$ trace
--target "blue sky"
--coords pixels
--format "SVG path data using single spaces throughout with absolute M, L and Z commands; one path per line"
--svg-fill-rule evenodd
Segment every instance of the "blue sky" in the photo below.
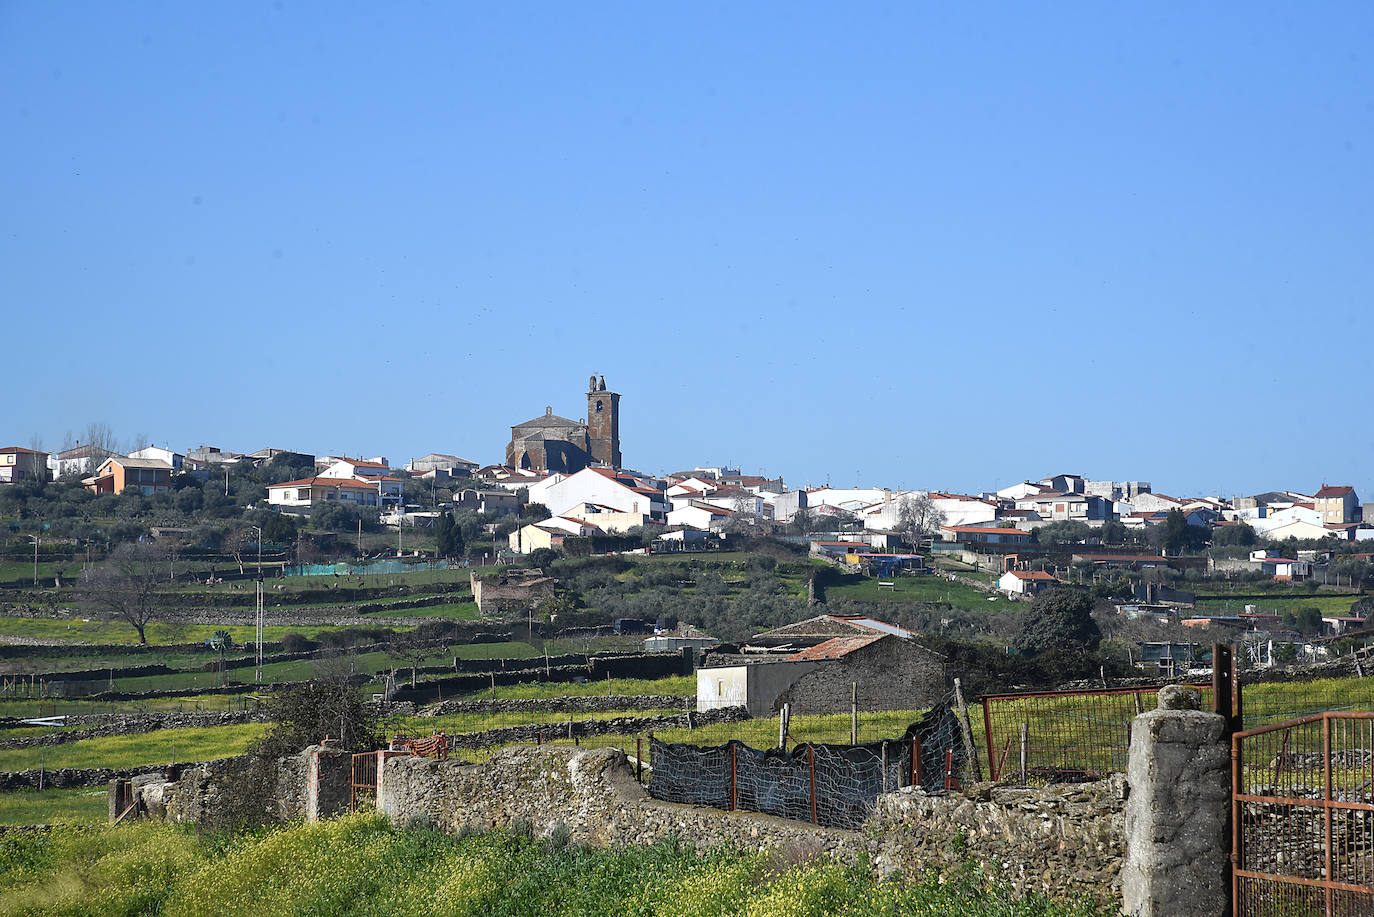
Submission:
M 495 462 L 514 424 L 544 411 L 581 417 L 586 376 L 597 371 L 622 395 L 624 461 L 648 472 L 725 461 L 805 481 L 977 490 L 1060 471 L 1153 482 L 1161 492 L 1229 494 L 1350 482 L 1374 500 L 1374 431 L 1364 377 L 1371 340 L 1374 221 L 1374 8 L 1366 4 L 1056 4 L 1038 9 L 1012 4 L 232 4 L 8 2 L 0 6 L 0 160 L 4 173 L 0 291 L 11 393 L 0 406 L 0 439 L 56 445 L 94 420 L 183 449 L 203 442 L 243 451 L 268 446 L 406 457 L 437 450 Z

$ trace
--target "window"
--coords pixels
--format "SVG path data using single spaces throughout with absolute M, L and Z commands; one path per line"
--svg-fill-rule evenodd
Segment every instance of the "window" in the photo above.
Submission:
M 598 399 L 595 405 L 595 411 L 600 414 L 603 410 L 603 401 Z

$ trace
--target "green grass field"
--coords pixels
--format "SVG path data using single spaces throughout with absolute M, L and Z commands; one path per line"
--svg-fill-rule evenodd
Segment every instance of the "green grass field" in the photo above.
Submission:
M 878 578 L 862 578 L 836 585 L 826 585 L 825 592 L 827 600 L 846 598 L 866 602 L 917 602 L 924 603 L 947 602 L 954 607 L 975 611 L 997 611 L 1013 607 L 1013 603 L 1004 596 L 986 593 L 960 583 L 947 581 L 936 576 L 903 576 L 883 581 L 894 583 L 892 588 L 880 588 Z
M 77 788 L 54 790 L 25 790 L 0 793 L 0 825 L 67 824 L 102 824 L 108 821 L 107 791 L 102 788 Z
M 1225 594 L 1197 594 L 1197 608 L 1199 612 L 1209 614 L 1238 614 L 1246 611 L 1246 605 L 1254 605 L 1261 613 L 1281 613 L 1305 607 L 1317 607 L 1324 616 L 1346 616 L 1359 596 L 1324 593 L 1310 594 L 1289 591 L 1260 594 L 1248 589 L 1238 597 Z
M 547 699 L 565 696 L 577 697 L 619 695 L 623 696 L 638 695 L 696 696 L 696 676 L 674 676 L 660 679 L 611 679 L 609 686 L 606 681 L 551 683 L 530 683 L 495 687 L 494 698 L 499 699 Z M 493 697 L 492 691 L 483 690 L 466 695 L 463 699 L 481 700 Z
M 120 622 L 13 617 L 0 617 L 0 634 L 42 639 L 64 639 L 87 643 L 110 644 L 138 644 L 137 633 L 133 626 Z M 152 623 L 146 628 L 149 645 L 160 645 L 203 641 L 219 630 L 227 631 L 239 645 L 255 640 L 255 628 L 251 625 L 183 624 Z M 286 633 L 308 634 L 344 629 L 340 626 L 322 625 L 269 625 L 264 628 L 264 640 L 277 641 Z M 397 627 L 399 632 L 410 628 Z
M 188 828 L 148 822 L 98 831 L 67 829 L 0 836 L 0 915 L 251 915 L 258 917 L 303 915 L 438 917 L 725 917 L 742 913 L 755 917 L 875 917 L 898 914 L 923 917 L 956 913 L 966 917 L 1102 917 L 1111 912 L 1088 902 L 1052 903 L 1039 897 L 1018 898 L 995 877 L 970 871 L 878 879 L 868 864 L 847 868 L 825 857 L 809 858 L 724 848 L 698 852 L 689 845 L 671 842 L 606 849 L 547 843 L 521 834 L 473 832 L 455 836 L 432 830 L 397 828 L 375 813 L 230 836 L 199 836 Z
M 51 747 L 0 750 L 0 771 L 17 771 L 40 767 L 51 768 L 123 768 L 154 764 L 209 760 L 243 753 L 250 743 L 266 730 L 266 724 L 249 724 L 164 730 L 132 735 L 102 737 Z

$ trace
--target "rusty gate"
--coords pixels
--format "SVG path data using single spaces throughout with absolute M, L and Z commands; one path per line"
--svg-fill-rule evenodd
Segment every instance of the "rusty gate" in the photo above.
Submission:
M 1374 914 L 1374 713 L 1332 711 L 1232 734 L 1232 892 L 1235 915 L 1249 917 L 1276 915 L 1339 917 Z
M 407 752 L 384 750 L 352 754 L 350 777 L 350 811 L 357 812 L 360 804 L 375 803 L 380 788 L 381 766 L 387 758 L 408 754 Z

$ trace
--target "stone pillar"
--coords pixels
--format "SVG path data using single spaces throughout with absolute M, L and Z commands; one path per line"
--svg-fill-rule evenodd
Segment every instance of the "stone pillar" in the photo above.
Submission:
M 310 822 L 347 812 L 351 802 L 351 772 L 352 756 L 347 752 L 327 746 L 311 746 L 305 750 L 306 768 L 305 818 Z
M 1122 875 L 1123 912 L 1131 917 L 1222 917 L 1227 911 L 1230 843 L 1226 831 L 1230 800 L 1229 749 L 1225 743 L 1225 717 L 1200 710 L 1201 694 L 1193 687 L 1169 686 L 1159 691 L 1159 709 L 1134 718 L 1128 764 L 1129 796 L 1126 805 L 1126 855 Z
M 115 822 L 128 806 L 131 798 L 130 781 L 122 778 L 115 778 L 110 780 L 107 793 L 108 815 L 110 823 Z

